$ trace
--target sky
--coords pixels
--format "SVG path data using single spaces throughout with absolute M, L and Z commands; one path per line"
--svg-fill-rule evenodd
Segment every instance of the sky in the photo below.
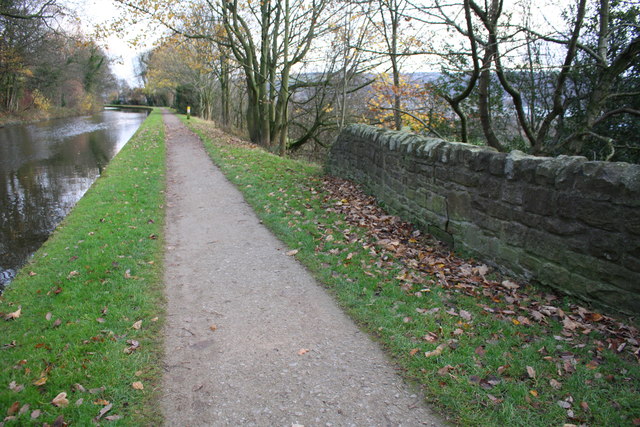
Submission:
M 136 75 L 135 68 L 135 59 L 141 53 L 153 47 L 153 41 L 159 38 L 160 34 L 152 34 L 143 46 L 133 47 L 130 43 L 134 35 L 114 34 L 97 41 L 105 50 L 112 60 L 111 68 L 116 77 L 127 81 L 131 87 L 136 87 L 142 84 Z M 82 32 L 88 36 L 92 34 L 97 26 L 105 23 L 119 15 L 119 10 L 112 0 L 66 0 L 66 4 L 80 16 Z M 142 28 L 132 29 L 131 33 L 143 33 L 146 29 Z

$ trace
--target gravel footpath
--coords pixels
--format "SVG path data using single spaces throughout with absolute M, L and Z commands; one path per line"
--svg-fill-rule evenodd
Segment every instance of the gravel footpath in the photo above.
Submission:
M 424 403 L 419 394 L 405 385 L 379 347 L 350 320 L 296 260 L 285 255 L 286 249 L 260 222 L 240 194 L 211 163 L 198 139 L 174 115 L 166 113 L 168 172 L 165 277 L 168 313 L 165 335 L 165 371 L 162 402 L 166 425 L 173 426 L 381 426 L 445 425 Z

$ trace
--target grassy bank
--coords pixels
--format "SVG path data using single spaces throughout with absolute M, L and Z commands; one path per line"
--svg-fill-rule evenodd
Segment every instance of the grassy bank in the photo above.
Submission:
M 23 269 L 0 300 L 0 336 L 0 410 L 6 425 L 57 424 L 91 425 L 93 420 L 117 421 L 119 425 L 158 425 L 159 413 L 153 403 L 156 387 L 161 375 L 159 363 L 162 343 L 157 339 L 163 318 L 161 259 L 163 251 L 162 229 L 164 220 L 164 131 L 161 114 L 157 109 L 146 120 L 133 138 L 111 162 L 102 177 L 98 179 L 50 238 Z
M 324 177 L 319 166 L 277 157 L 226 135 L 196 118 L 187 122 L 204 140 L 207 151 L 230 180 L 239 188 L 261 218 L 291 249 L 289 254 L 299 259 L 336 297 L 349 314 L 382 343 L 407 378 L 421 386 L 430 401 L 459 424 L 489 426 L 636 425 L 640 424 L 640 372 L 637 356 L 628 350 L 638 343 L 628 334 L 629 328 L 607 316 L 584 309 L 575 301 L 546 293 L 530 286 L 493 275 L 483 265 L 454 257 L 433 247 L 407 225 L 376 209 L 371 201 L 347 185 Z

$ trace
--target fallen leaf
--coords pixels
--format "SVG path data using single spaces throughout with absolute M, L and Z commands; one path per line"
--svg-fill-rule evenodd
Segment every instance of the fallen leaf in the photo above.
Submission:
M 45 315 L 45 319 L 48 321 L 50 321 L 52 317 L 52 314 L 53 313 L 49 312 Z
M 86 392 L 86 391 L 85 387 L 78 383 L 75 383 L 72 387 L 73 390 L 79 392 Z
M 538 392 L 535 390 L 530 390 L 529 392 L 532 396 L 537 397 L 538 397 Z
M 526 366 L 527 373 L 528 375 L 531 379 L 535 379 L 536 377 L 536 372 L 534 368 L 530 366 Z
M 480 356 L 484 356 L 486 352 L 484 346 L 479 346 L 474 350 L 475 354 L 476 354 Z
M 155 317 L 150 320 L 153 322 L 157 322 L 159 319 L 159 317 Z
M 208 328 L 212 331 L 216 331 L 218 329 L 217 325 L 213 324 L 215 325 L 212 325 Z
M 472 320 L 472 314 L 465 310 L 460 310 L 459 314 L 463 319 L 468 321 Z
M 124 277 L 126 279 L 130 279 L 134 277 L 131 274 L 131 273 L 130 269 L 127 269 L 125 272 Z
M 113 415 L 109 416 L 106 416 L 104 419 L 108 421 L 116 421 L 122 419 L 122 416 L 118 415 Z
M 561 389 L 562 385 L 563 384 L 554 379 L 551 379 L 549 382 L 550 386 L 555 389 L 557 390 Z
M 23 389 L 24 391 L 24 385 L 19 385 L 14 381 L 12 381 L 9 385 L 9 389 L 15 392 L 21 392 Z
M 94 420 L 97 421 L 101 419 L 106 413 L 112 409 L 113 405 L 107 402 L 106 406 L 100 410 L 98 415 L 96 416 Z
M 48 378 L 47 377 L 43 377 L 33 382 L 33 385 L 37 386 L 41 386 L 45 384 L 47 382 Z
M 127 342 L 129 345 L 129 347 L 128 347 L 123 350 L 126 354 L 130 354 L 137 350 L 140 346 L 139 342 L 135 340 L 127 340 Z
M 409 353 L 410 355 L 411 356 L 415 356 L 419 351 L 419 349 L 417 348 L 412 349 Z
M 110 404 L 110 402 L 104 399 L 97 399 L 92 403 L 96 405 L 109 406 Z
M 76 406 L 80 406 L 84 403 L 84 399 L 83 398 L 79 398 L 81 399 L 78 399 L 75 403 Z
M 60 392 L 51 402 L 54 406 L 61 407 L 66 407 L 69 403 L 66 392 Z
M 454 369 L 453 366 L 449 365 L 446 365 L 438 370 L 437 373 L 442 376 L 447 375 L 450 371 Z
M 29 411 L 30 407 L 30 405 L 28 404 L 24 404 L 20 409 L 18 413 L 19 415 L 23 415 L 27 413 Z
M 501 284 L 503 287 L 510 290 L 514 290 L 519 288 L 520 286 L 514 282 L 509 280 L 506 280 L 501 283 Z
M 583 400 L 580 404 L 580 407 L 585 411 L 589 411 L 590 409 L 588 403 L 584 401 Z
M 303 355 L 309 352 L 311 350 L 303 348 L 298 351 L 298 355 Z
M 293 256 L 295 255 L 300 251 L 297 249 L 293 250 L 291 250 L 287 252 L 286 253 L 287 256 Z
M 5 320 L 9 321 L 10 320 L 14 320 L 20 317 L 21 313 L 21 307 L 19 307 L 15 312 L 9 313 L 4 316 Z
M 135 322 L 132 326 L 133 329 L 138 330 L 140 329 L 142 324 L 142 320 L 139 320 Z
M 32 419 L 36 419 L 41 415 L 41 411 L 38 409 L 37 409 L 33 411 L 30 416 L 31 418 Z
M 430 357 L 437 356 L 441 355 L 443 351 L 447 346 L 449 344 L 445 343 L 443 343 L 439 345 L 434 350 L 427 352 L 425 352 L 425 357 Z
M 132 383 L 132 387 L 136 390 L 143 390 L 144 388 L 143 383 L 138 381 Z
M 52 327 L 55 328 L 59 327 L 62 323 L 61 319 L 58 318 L 53 324 Z
M 564 409 L 568 409 L 571 408 L 571 404 L 568 402 L 563 400 L 561 401 L 557 401 L 557 405 Z
M 20 402 L 16 401 L 11 405 L 7 411 L 7 415 L 9 416 L 13 416 L 14 415 L 19 411 L 20 407 Z
M 104 323 L 107 321 L 103 318 L 98 318 L 95 320 L 99 323 Z

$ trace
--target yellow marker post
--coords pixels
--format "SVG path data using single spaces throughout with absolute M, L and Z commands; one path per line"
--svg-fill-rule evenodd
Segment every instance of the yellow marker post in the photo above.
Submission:
M 187 106 L 187 119 L 190 119 L 190 113 L 191 107 L 189 106 Z

